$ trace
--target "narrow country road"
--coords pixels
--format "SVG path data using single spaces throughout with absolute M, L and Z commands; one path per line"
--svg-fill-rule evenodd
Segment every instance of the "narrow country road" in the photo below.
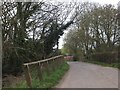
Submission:
M 70 66 L 70 69 L 69 70 L 60 82 L 56 87 L 57 88 L 118 88 L 118 70 L 114 68 L 108 67 L 103 67 L 98 65 L 92 64 L 81 62 L 68 62 Z

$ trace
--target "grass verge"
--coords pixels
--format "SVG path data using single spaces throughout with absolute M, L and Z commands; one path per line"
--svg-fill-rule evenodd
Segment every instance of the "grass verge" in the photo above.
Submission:
M 53 72 L 52 72 L 49 76 L 45 74 L 44 73 L 43 80 L 39 81 L 41 80 L 33 78 L 32 83 L 32 87 L 35 88 L 50 88 L 56 85 L 56 83 L 57 85 L 59 81 L 65 73 L 67 70 L 68 72 L 69 66 L 66 61 L 63 65 Z M 26 85 L 26 81 L 21 81 L 20 83 L 15 86 L 15 88 L 28 88 L 27 83 Z
M 102 62 L 90 60 L 91 61 L 86 60 L 85 62 L 91 63 L 103 66 L 107 67 L 111 67 L 118 68 L 120 69 L 120 63 L 110 63 L 112 64 Z

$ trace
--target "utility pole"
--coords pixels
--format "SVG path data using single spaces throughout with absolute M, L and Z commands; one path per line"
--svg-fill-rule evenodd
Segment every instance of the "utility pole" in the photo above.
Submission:
M 118 17 L 117 15 L 118 21 L 118 35 L 119 35 L 118 39 L 119 43 L 118 52 L 118 63 L 120 63 L 120 0 L 118 3 Z M 118 89 L 120 90 L 120 78 L 118 75 L 118 85 Z M 118 71 L 118 73 L 119 76 L 120 75 L 120 68 Z
M 0 18 L 0 90 L 1 88 L 2 90 L 2 23 Z M 2 1 L 0 1 L 0 17 L 2 16 Z
M 118 36 L 119 34 L 118 41 L 119 41 L 118 44 L 119 44 L 118 51 L 118 59 L 120 64 L 120 0 L 118 3 L 118 13 L 117 17 L 118 21 Z

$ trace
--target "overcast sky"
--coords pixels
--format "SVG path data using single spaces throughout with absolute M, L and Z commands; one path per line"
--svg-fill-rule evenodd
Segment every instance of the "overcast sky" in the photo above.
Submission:
M 49 1 L 62 2 L 71 2 L 71 1 L 84 2 L 88 1 L 91 2 L 96 2 L 102 4 L 115 4 L 113 5 L 117 4 L 120 0 L 51 0 Z
M 51 0 L 49 1 L 58 2 L 70 2 L 74 1 L 75 3 L 75 1 L 80 2 L 87 2 L 85 1 L 91 2 L 95 2 L 103 5 L 104 4 L 111 4 L 115 6 L 116 8 L 117 6 L 117 5 L 120 0 Z M 64 35 L 60 37 L 62 38 L 59 39 L 59 48 L 61 49 L 63 45 L 64 41 L 63 43 L 63 40 L 68 31 L 65 31 Z

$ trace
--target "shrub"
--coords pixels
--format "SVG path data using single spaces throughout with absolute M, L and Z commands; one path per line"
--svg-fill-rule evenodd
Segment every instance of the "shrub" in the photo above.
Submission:
M 91 55 L 91 59 L 96 60 L 102 62 L 109 63 L 113 63 L 118 62 L 118 53 L 116 52 L 101 52 L 99 53 L 95 53 Z

